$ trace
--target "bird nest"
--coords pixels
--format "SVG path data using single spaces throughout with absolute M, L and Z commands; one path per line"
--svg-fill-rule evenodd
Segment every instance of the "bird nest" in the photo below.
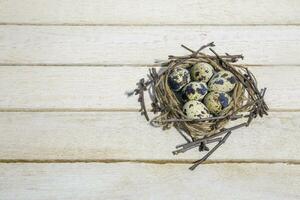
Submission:
M 142 79 L 137 83 L 137 87 L 132 94 L 139 95 L 139 100 L 141 107 L 141 112 L 150 123 L 151 125 L 156 126 L 163 127 L 164 130 L 172 127 L 176 128 L 186 141 L 186 143 L 177 146 L 173 154 L 182 153 L 193 148 L 198 147 L 200 151 L 209 151 L 202 159 L 195 162 L 189 169 L 193 170 L 201 163 L 207 159 L 217 148 L 225 142 L 233 130 L 249 125 L 253 119 L 259 116 L 267 115 L 268 108 L 264 100 L 266 88 L 259 90 L 257 86 L 257 82 L 255 77 L 245 65 L 235 64 L 239 59 L 243 59 L 243 55 L 218 55 L 211 47 L 215 46 L 213 42 L 203 46 L 196 51 L 192 50 L 184 45 L 181 46 L 192 54 L 185 56 L 174 56 L 170 55 L 168 61 L 163 63 L 161 69 L 158 73 L 155 68 L 149 69 L 148 80 Z M 178 94 L 171 89 L 168 79 L 173 69 L 179 66 L 183 68 L 189 69 L 197 63 L 203 63 L 207 63 L 213 67 L 215 72 L 226 70 L 232 73 L 236 80 L 235 88 L 230 92 L 231 100 L 228 106 L 221 111 L 218 115 L 213 115 L 209 117 L 197 119 L 191 119 L 187 117 L 183 110 L 184 101 Z M 151 111 L 156 115 L 150 120 L 146 106 L 144 96 L 147 90 L 151 100 Z M 242 119 L 242 123 L 232 126 L 228 128 L 229 122 L 238 119 Z M 212 56 L 201 52 L 207 47 L 212 52 Z M 210 143 L 217 143 L 210 151 L 206 145 Z

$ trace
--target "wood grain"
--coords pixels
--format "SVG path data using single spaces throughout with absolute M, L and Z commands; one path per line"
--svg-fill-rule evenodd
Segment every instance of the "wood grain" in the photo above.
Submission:
M 153 64 L 155 59 L 166 59 L 169 54 L 183 55 L 189 53 L 179 46 L 185 44 L 194 49 L 208 42 L 215 41 L 217 46 L 215 50 L 220 53 L 225 53 L 236 54 L 243 53 L 245 57 L 244 62 L 248 64 L 279 65 L 300 65 L 300 59 L 299 55 L 300 45 L 300 27 L 296 26 L 182 26 L 139 26 L 135 27 L 127 26 L 0 26 L 0 64 L 5 65 L 5 64 L 16 65 L 16 64 L 35 65 L 39 64 L 48 65 L 54 64 L 81 65 L 119 65 L 131 64 L 135 65 L 144 64 Z
M 92 0 L 79 1 L 61 0 L 9 0 L 0 0 L 0 168 L 0 200 L 28 199 L 32 200 L 49 199 L 189 199 L 300 199 L 300 151 L 298 147 L 300 124 L 300 56 L 300 2 L 296 0 L 261 1 L 199 0 L 146 0 L 142 1 Z M 243 53 L 245 57 L 244 63 L 263 66 L 251 67 L 261 87 L 268 87 L 266 99 L 272 111 L 268 117 L 255 120 L 251 126 L 234 132 L 227 142 L 209 159 L 212 164 L 201 165 L 194 173 L 187 170 L 193 160 L 201 158 L 201 154 L 195 149 L 187 153 L 175 156 L 171 154 L 177 144 L 184 143 L 183 138 L 173 129 L 164 132 L 159 128 L 151 127 L 136 111 L 139 107 L 135 97 L 127 98 L 124 93 L 134 88 L 138 79 L 145 76 L 149 65 L 153 65 L 155 59 L 164 60 L 170 54 L 180 55 L 188 53 L 178 46 L 183 43 L 195 50 L 201 45 L 215 40 L 217 52 L 234 54 Z
M 133 0 L 125 0 L 121 1 L 113 0 L 103 0 L 99 1 L 95 0 L 76 1 L 64 0 L 24 0 L 20 1 L 16 0 L 4 1 L 0 1 L 0 23 L 35 24 L 73 24 L 77 25 L 96 24 L 133 24 L 140 25 L 155 24 L 159 25 L 170 24 L 224 24 L 228 25 L 237 24 L 300 24 L 300 3 L 296 0 L 277 0 L 275 4 L 274 1 L 270 0 L 261 1 L 257 0 L 234 1 L 226 0 L 213 0 L 209 1 L 199 0 L 167 0 L 163 1 L 157 0 L 147 0 L 143 1 Z
M 0 164 L 0 198 L 3 200 L 10 200 L 29 199 L 33 200 L 48 199 L 64 199 L 68 200 L 87 199 L 91 200 L 106 199 L 172 199 L 176 200 L 183 199 L 203 199 L 214 200 L 221 197 L 225 200 L 238 199 L 246 200 L 259 199 L 267 199 L 280 200 L 284 199 L 295 200 L 300 198 L 299 187 L 300 169 L 300 165 L 272 164 L 217 164 L 201 165 L 197 170 L 192 172 L 186 169 L 190 165 L 180 164 L 167 164 L 163 165 L 141 164 L 87 164 Z
M 175 150 L 175 146 L 186 142 L 175 129 L 164 131 L 160 128 L 155 128 L 149 125 L 142 116 L 135 112 L 20 112 L 0 112 L 0 160 L 97 160 L 101 161 L 110 160 L 146 160 L 175 160 L 198 159 L 202 155 L 196 149 L 183 154 L 173 156 L 171 152 Z M 298 147 L 300 125 L 299 121 L 300 117 L 300 112 L 271 112 L 269 117 L 255 120 L 249 128 L 245 128 L 235 131 L 225 144 L 210 158 L 210 160 L 243 161 L 284 161 L 299 162 L 300 149 Z
M 148 69 L 147 67 L 130 67 L 126 66 L 112 67 L 89 67 L 83 66 L 77 67 L 25 66 L 2 66 L 0 69 L 0 109 L 4 110 L 9 109 L 40 109 L 49 110 L 53 109 L 66 110 L 85 110 L 136 110 L 140 108 L 136 96 L 128 98 L 125 93 L 134 89 L 139 79 L 146 76 Z M 300 68 L 295 66 L 268 67 L 251 67 L 251 69 L 258 79 L 259 87 L 268 87 L 266 99 L 271 109 L 300 109 L 300 78 Z M 146 104 L 151 105 L 148 99 Z

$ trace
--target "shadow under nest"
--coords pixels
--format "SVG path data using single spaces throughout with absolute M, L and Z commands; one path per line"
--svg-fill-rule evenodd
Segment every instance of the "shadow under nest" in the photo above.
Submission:
M 138 101 L 140 102 L 141 108 L 140 110 L 150 124 L 156 127 L 163 127 L 163 129 L 168 129 L 174 126 L 187 142 L 177 146 L 173 154 L 183 153 L 198 146 L 199 151 L 209 151 L 201 159 L 196 161 L 189 169 L 193 170 L 200 164 L 206 160 L 214 151 L 226 141 L 232 131 L 242 127 L 249 126 L 252 120 L 258 116 L 263 117 L 263 115 L 267 115 L 268 107 L 264 100 L 266 88 L 259 90 L 257 86 L 257 82 L 254 75 L 243 65 L 235 63 L 240 59 L 244 59 L 242 55 L 218 55 L 211 47 L 215 46 L 213 42 L 204 45 L 195 51 L 183 45 L 180 45 L 192 54 L 185 56 L 176 56 L 170 55 L 168 61 L 161 64 L 163 66 L 158 73 L 155 68 L 150 69 L 147 82 L 143 77 L 137 84 L 137 87 L 132 94 L 139 95 Z M 231 93 L 232 101 L 219 115 L 206 118 L 194 119 L 188 119 L 182 110 L 183 103 L 176 93 L 170 89 L 168 82 L 168 78 L 171 71 L 178 66 L 188 68 L 199 62 L 204 62 L 210 64 L 216 72 L 226 70 L 232 73 L 238 82 Z M 145 103 L 145 91 L 147 91 L 151 99 L 151 110 L 156 116 L 150 120 L 148 114 Z M 244 122 L 229 128 L 225 128 L 229 121 L 245 118 Z M 201 52 L 204 48 L 208 48 L 214 55 L 209 55 Z M 207 145 L 211 143 L 217 143 L 210 151 Z

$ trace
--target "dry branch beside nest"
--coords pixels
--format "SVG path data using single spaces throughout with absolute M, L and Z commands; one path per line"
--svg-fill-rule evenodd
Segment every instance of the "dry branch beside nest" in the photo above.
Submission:
M 144 91 L 149 90 L 151 95 L 152 103 L 152 112 L 159 114 L 150 121 L 153 126 L 160 126 L 166 129 L 173 126 L 182 134 L 188 143 L 176 146 L 177 150 L 173 151 L 174 154 L 181 153 L 198 146 L 200 151 L 209 150 L 206 144 L 218 142 L 203 158 L 197 161 L 190 169 L 192 170 L 205 160 L 222 144 L 223 144 L 233 130 L 249 125 L 253 118 L 260 116 L 267 115 L 268 108 L 264 100 L 266 88 L 259 90 L 257 87 L 257 82 L 254 76 L 245 66 L 234 63 L 239 59 L 243 59 L 243 55 L 219 55 L 211 48 L 208 49 L 215 55 L 208 55 L 201 52 L 202 49 L 215 46 L 213 42 L 203 46 L 196 51 L 194 51 L 183 45 L 181 46 L 192 53 L 186 56 L 170 56 L 167 62 L 162 64 L 165 68 L 158 74 L 154 68 L 149 70 L 149 81 L 142 79 L 138 82 L 138 86 L 134 93 L 140 96 L 138 100 L 141 105 L 141 112 L 149 122 L 150 120 L 146 108 L 144 98 Z M 176 95 L 170 88 L 168 82 L 168 78 L 171 71 L 177 66 L 188 68 L 199 62 L 205 62 L 211 65 L 216 72 L 226 70 L 231 72 L 235 76 L 237 83 L 232 93 L 232 102 L 218 116 L 193 120 L 187 118 L 182 111 L 182 102 L 178 99 Z M 245 122 L 230 128 L 224 128 L 229 121 L 239 118 L 246 118 Z

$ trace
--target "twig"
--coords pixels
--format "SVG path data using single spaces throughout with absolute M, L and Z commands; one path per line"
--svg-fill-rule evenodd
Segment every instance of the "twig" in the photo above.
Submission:
M 191 142 L 193 141 L 187 137 L 189 136 L 186 136 L 180 128 L 176 127 L 175 126 L 176 129 L 180 134 L 188 143 Z
M 207 144 L 214 143 L 214 142 L 218 142 L 223 138 L 221 137 L 216 137 L 218 138 L 207 139 L 200 142 L 200 144 L 196 145 L 198 146 L 202 144 L 201 143 Z M 174 156 L 175 155 L 176 155 L 180 153 L 183 153 L 193 148 L 195 148 L 195 146 L 191 146 L 183 149 L 177 150 L 176 150 L 172 152 Z
M 241 55 L 231 55 L 227 53 L 225 53 L 225 55 L 232 58 L 231 62 L 236 62 L 239 60 L 237 59 L 242 59 L 243 61 L 244 57 L 241 53 Z
M 177 145 L 176 148 L 182 148 L 177 150 L 173 151 L 173 155 L 174 154 L 182 153 L 188 150 L 196 147 L 200 145 L 200 143 L 206 140 L 215 138 L 216 137 L 224 134 L 230 131 L 240 128 L 244 126 L 247 126 L 247 123 L 244 123 L 237 125 L 227 129 L 225 129 L 211 136 L 201 139 L 196 140 L 192 142 L 183 144 L 181 145 Z
M 162 108 L 160 108 L 154 87 L 157 82 L 159 78 L 159 75 L 157 73 L 155 68 L 153 68 L 149 69 L 149 71 L 150 77 L 152 81 L 151 84 L 153 84 L 153 87 L 150 89 L 152 89 L 152 93 L 150 92 L 151 90 L 149 89 L 149 94 L 152 101 L 151 106 L 152 106 L 152 110 L 151 110 L 154 114 L 162 110 L 160 109 Z
M 208 147 L 206 142 L 201 142 L 198 149 L 199 149 L 200 153 L 202 151 L 209 151 L 209 147 Z
M 171 59 L 179 59 L 196 58 L 206 58 L 215 59 L 218 57 L 211 55 L 195 55 L 195 57 L 192 53 L 191 55 L 182 56 L 178 56 L 170 55 L 168 56 L 170 60 Z M 219 55 L 219 57 L 223 59 L 227 59 L 227 61 L 231 62 L 235 62 L 239 59 L 242 59 L 243 56 L 241 55 Z
M 214 42 L 211 42 L 207 44 L 202 46 L 196 51 L 193 50 L 189 48 L 182 44 L 181 47 L 182 47 L 191 52 L 192 53 L 191 56 L 192 57 L 198 56 L 196 55 L 202 50 L 208 47 L 214 47 L 215 46 Z
M 184 48 L 192 53 L 196 52 L 195 51 L 182 44 L 182 45 L 180 46 Z
M 264 102 L 262 94 L 259 91 L 257 87 L 257 83 L 253 75 L 248 69 L 247 67 L 246 70 L 246 71 L 249 78 L 249 83 L 252 87 L 252 88 L 260 100 L 261 98 L 262 100 L 262 101 L 258 102 L 257 106 L 258 112 L 261 118 L 264 114 L 268 115 L 267 114 L 266 110 L 268 110 L 268 108 L 265 102 Z M 265 87 L 264 91 L 266 89 Z
M 193 170 L 199 165 L 206 160 L 207 160 L 207 158 L 223 144 L 224 144 L 228 137 L 230 136 L 231 132 L 230 130 L 222 139 L 223 140 L 219 141 L 219 143 L 212 148 L 214 149 L 212 149 L 202 158 L 194 163 L 194 164 L 188 169 Z
M 209 43 L 205 45 L 204 45 L 197 50 L 194 54 L 195 57 L 199 52 L 208 47 L 214 47 L 215 46 L 214 42 L 211 42 Z
M 161 121 L 163 122 L 202 122 L 215 120 L 228 118 L 229 119 L 233 119 L 231 120 L 241 118 L 243 117 L 243 115 L 239 115 L 229 116 L 225 115 L 223 116 L 212 117 L 197 119 L 169 119 Z
M 144 85 L 145 81 L 143 77 L 139 82 L 138 85 L 139 90 L 138 91 L 139 96 L 138 101 L 140 102 L 141 108 L 140 110 L 142 115 L 144 115 L 147 121 L 149 121 L 149 117 L 147 111 L 144 98 L 144 91 L 147 90 L 146 86 Z

